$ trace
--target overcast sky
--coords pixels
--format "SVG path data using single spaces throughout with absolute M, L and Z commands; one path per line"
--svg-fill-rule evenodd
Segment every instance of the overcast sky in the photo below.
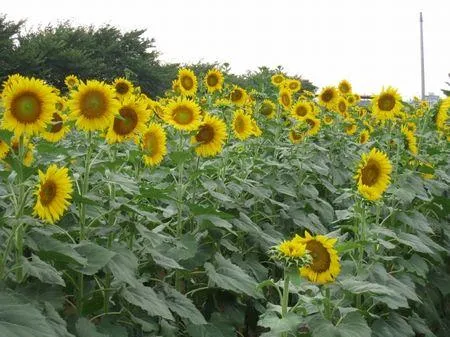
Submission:
M 405 99 L 420 94 L 419 11 L 423 12 L 424 22 L 426 91 L 441 95 L 440 89 L 446 87 L 450 70 L 450 0 L 374 0 L 370 1 L 344 0 L 258 0 L 150 0 L 146 1 L 128 0 L 54 0 L 2 1 L 0 10 L 9 20 L 28 19 L 28 28 L 69 19 L 73 24 L 94 25 L 110 24 L 125 30 L 146 28 L 147 36 L 156 40 L 156 48 L 161 53 L 160 60 L 164 62 L 229 62 L 234 73 L 243 73 L 263 65 L 271 67 L 282 65 L 288 73 L 301 75 L 320 87 L 337 83 L 344 78 L 350 80 L 356 92 L 367 94 L 378 92 L 382 86 L 391 85 L 398 88 Z

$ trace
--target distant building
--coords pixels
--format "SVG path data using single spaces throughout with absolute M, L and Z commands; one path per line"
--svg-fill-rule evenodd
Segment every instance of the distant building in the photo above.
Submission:
M 430 105 L 431 106 L 437 103 L 440 99 L 441 98 L 437 95 L 433 93 L 428 93 L 428 95 L 425 95 L 425 99 Z

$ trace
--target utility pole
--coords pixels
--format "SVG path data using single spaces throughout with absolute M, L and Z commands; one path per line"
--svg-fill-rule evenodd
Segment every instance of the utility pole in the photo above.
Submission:
M 422 12 L 420 12 L 420 39 L 421 59 L 421 99 L 424 100 L 425 98 L 425 79 L 424 60 L 424 53 L 423 34 L 423 21 Z

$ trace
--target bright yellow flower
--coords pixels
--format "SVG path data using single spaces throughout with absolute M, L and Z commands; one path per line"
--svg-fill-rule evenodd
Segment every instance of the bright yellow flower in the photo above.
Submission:
M 297 240 L 284 240 L 277 248 L 280 253 L 286 257 L 295 258 L 299 258 L 303 257 L 306 253 L 306 244 L 302 243 Z
M 166 133 L 161 125 L 156 123 L 151 123 L 147 129 L 142 136 L 141 143 L 141 148 L 143 152 L 143 160 L 147 166 L 155 166 L 160 164 L 167 152 L 166 138 Z
M 214 156 L 221 152 L 225 141 L 227 137 L 227 133 L 226 126 L 225 122 L 219 118 L 211 115 L 210 114 L 206 114 L 201 125 L 198 130 L 197 134 L 191 138 L 191 143 L 196 144 L 195 151 L 197 155 L 203 157 L 207 157 Z
M 344 79 L 339 83 L 338 88 L 341 93 L 345 95 L 351 93 L 352 89 L 351 83 Z
M 219 91 L 221 90 L 224 82 L 224 77 L 222 73 L 222 72 L 217 69 L 213 68 L 208 71 L 205 77 L 204 81 L 208 92 L 213 93 L 211 92 Z
M 174 127 L 175 129 L 185 131 L 190 131 L 197 130 L 201 123 L 200 107 L 193 101 L 183 97 L 182 97 L 172 101 L 164 108 L 164 117 L 165 121 Z
M 50 142 L 58 142 L 70 131 L 70 127 L 67 125 L 66 121 L 67 117 L 58 111 L 55 111 L 51 121 L 44 132 L 42 132 L 42 137 L 46 140 Z
M 278 100 L 281 105 L 286 109 L 288 110 L 291 108 L 292 102 L 292 94 L 290 90 L 285 88 L 281 88 L 279 92 L 279 96 Z
M 285 81 L 285 78 L 283 74 L 279 73 L 277 73 L 271 77 L 271 80 L 272 84 L 278 87 L 279 86 Z
M 391 87 L 386 88 L 388 89 L 382 89 L 381 94 L 375 95 L 372 99 L 372 112 L 377 120 L 382 120 L 380 121 L 389 120 L 394 120 L 395 116 L 399 113 L 402 108 L 401 97 L 398 93 L 397 90 Z
M 183 68 L 178 70 L 178 81 L 180 90 L 183 95 L 188 96 L 193 96 L 196 94 L 197 90 L 197 79 L 193 71 L 189 69 L 185 68 Z
M 71 90 L 75 88 L 79 85 L 80 81 L 77 76 L 73 75 L 67 75 L 64 81 L 64 82 L 68 89 Z
M 319 95 L 319 104 L 329 109 L 333 109 L 338 97 L 338 92 L 335 87 L 331 86 L 329 86 L 323 88 Z
M 276 114 L 276 107 L 274 103 L 270 100 L 266 99 L 262 102 L 260 109 L 259 110 L 260 113 L 269 119 L 272 119 Z
M 113 83 L 113 85 L 116 95 L 120 98 L 121 98 L 125 97 L 133 92 L 134 88 L 133 84 L 128 80 L 124 78 L 120 77 L 122 78 L 116 78 Z
M 232 124 L 233 126 L 233 130 L 236 137 L 241 140 L 245 140 L 246 139 L 252 135 L 252 118 L 248 115 L 244 113 L 241 109 L 235 111 Z
M 242 106 L 247 102 L 248 96 L 247 92 L 243 89 L 239 87 L 235 86 L 234 86 L 230 94 L 230 101 L 238 106 Z
M 306 101 L 299 100 L 292 106 L 291 111 L 291 116 L 300 121 L 305 120 L 307 116 L 311 116 L 312 112 L 312 108 L 310 102 Z

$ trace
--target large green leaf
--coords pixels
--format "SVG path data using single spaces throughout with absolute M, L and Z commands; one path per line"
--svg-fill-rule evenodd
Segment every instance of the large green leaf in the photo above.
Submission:
M 95 325 L 87 319 L 83 317 L 82 317 L 77 320 L 75 327 L 77 334 L 78 337 L 112 337 L 108 334 L 105 334 L 98 332 Z
M 364 319 L 359 313 L 355 312 L 350 312 L 335 326 L 329 321 L 320 316 L 314 317 L 310 322 L 310 327 L 312 331 L 312 336 L 315 337 L 371 337 L 371 330 Z
M 297 330 L 299 325 L 302 321 L 302 317 L 294 313 L 289 313 L 283 318 L 279 317 L 277 313 L 273 311 L 269 311 L 263 314 L 258 322 L 258 325 L 266 328 L 270 328 L 270 332 L 263 334 L 263 336 L 278 336 L 284 332 L 291 332 Z
M 136 256 L 130 251 L 125 247 L 113 247 L 112 250 L 116 253 L 107 264 L 107 267 L 112 273 L 117 280 L 124 282 L 132 286 L 135 286 L 141 283 L 136 279 L 135 274 L 137 270 L 138 266 L 138 260 Z
M 74 266 L 73 269 L 87 275 L 93 275 L 106 265 L 116 254 L 116 253 L 109 250 L 92 242 L 84 241 L 75 246 L 75 250 L 81 255 L 87 259 L 87 264 L 84 266 Z
M 192 302 L 192 301 L 185 296 L 174 289 L 167 286 L 164 288 L 165 296 L 165 300 L 169 308 L 180 316 L 180 317 L 189 319 L 193 324 L 198 325 L 205 324 L 207 323 L 202 315 Z
M 391 312 L 386 320 L 382 319 L 379 319 L 374 322 L 372 326 L 373 333 L 373 337 L 414 337 L 415 333 L 409 324 L 399 315 L 393 312 Z
M 65 286 L 65 283 L 60 274 L 54 267 L 41 260 L 38 256 L 32 254 L 31 260 L 27 259 L 23 257 L 22 260 L 24 272 L 39 279 L 40 280 L 45 283 L 54 284 Z

